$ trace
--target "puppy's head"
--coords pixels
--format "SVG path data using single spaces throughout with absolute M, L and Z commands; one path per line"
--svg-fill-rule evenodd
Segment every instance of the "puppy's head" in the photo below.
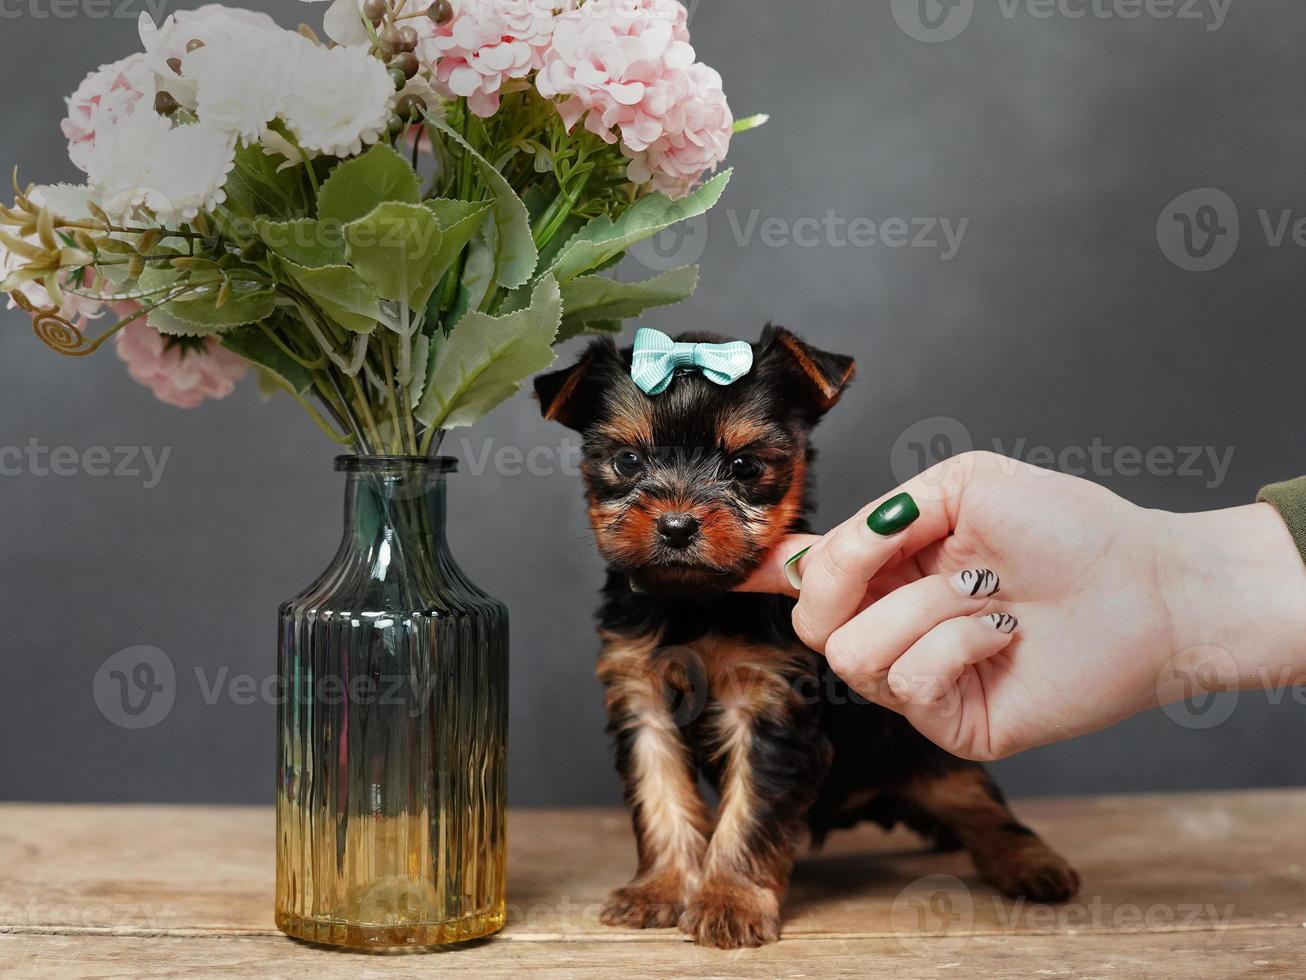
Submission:
M 804 511 L 809 432 L 839 398 L 854 373 L 853 359 L 816 350 L 781 328 L 767 327 L 754 349 L 754 365 L 747 375 L 729 386 L 717 385 L 695 370 L 679 370 L 666 392 L 649 397 L 630 379 L 631 349 L 619 350 L 608 338 L 594 342 L 575 366 L 537 378 L 535 388 L 544 415 L 582 433 L 584 440 L 583 474 L 587 484 L 590 519 L 603 557 L 613 566 L 628 574 L 636 587 L 649 592 L 720 591 L 740 584 L 801 517 Z M 707 334 L 684 334 L 677 341 L 716 343 L 723 339 Z

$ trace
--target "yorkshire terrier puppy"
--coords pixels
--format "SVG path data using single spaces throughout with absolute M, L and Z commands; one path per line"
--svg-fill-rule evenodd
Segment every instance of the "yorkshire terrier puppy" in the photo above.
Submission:
M 819 351 L 783 329 L 768 327 L 752 350 L 752 368 L 732 383 L 719 383 L 691 365 L 675 369 L 665 390 L 650 396 L 632 378 L 632 351 L 596 340 L 574 367 L 538 378 L 535 385 L 544 415 L 583 433 L 589 517 L 608 570 L 599 617 L 602 645 L 598 666 L 638 850 L 638 869 L 630 883 L 612 893 L 601 916 L 605 923 L 641 928 L 679 926 L 701 944 L 724 948 L 762 945 L 780 938 L 781 903 L 804 831 L 818 844 L 830 830 L 870 819 L 888 829 L 900 822 L 943 848 L 967 847 L 979 874 L 1003 894 L 1053 902 L 1070 898 L 1080 883 L 1073 868 L 1012 814 L 982 766 L 951 756 L 925 739 L 900 716 L 856 696 L 796 637 L 791 625 L 792 599 L 732 592 L 789 533 L 808 531 L 810 432 L 839 399 L 855 371 L 852 359 Z M 700 792 L 700 776 L 720 795 L 714 815 Z M 686 344 L 719 344 L 716 336 L 689 333 L 677 339 Z

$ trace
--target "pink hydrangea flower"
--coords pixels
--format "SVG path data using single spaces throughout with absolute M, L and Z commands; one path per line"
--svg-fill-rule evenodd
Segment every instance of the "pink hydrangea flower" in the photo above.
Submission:
M 141 99 L 154 96 L 156 80 L 144 54 L 138 53 L 90 73 L 67 100 L 68 114 L 61 124 L 62 132 L 69 142 L 69 155 L 73 163 L 84 172 L 88 169 L 87 161 L 94 147 L 97 132 L 104 127 L 110 127 L 132 113 Z
M 510 80 L 523 78 L 541 67 L 552 39 L 557 11 L 574 7 L 574 0 L 451 0 L 453 15 L 446 23 L 438 25 L 426 18 L 416 19 L 415 25 L 423 36 L 417 50 L 420 61 L 433 66 L 433 81 L 446 98 L 465 97 L 472 112 L 482 118 L 491 116 L 499 109 L 501 88 Z
M 119 358 L 126 363 L 131 377 L 139 383 L 150 388 L 160 401 L 182 408 L 196 408 L 207 398 L 218 400 L 231 395 L 236 383 L 248 372 L 248 362 L 222 347 L 214 338 L 205 338 L 200 349 L 188 348 L 169 340 L 143 320 L 136 320 L 122 328 L 114 338 Z
M 727 157 L 733 132 L 734 120 L 723 91 L 721 75 L 713 69 L 697 62 L 685 70 L 690 84 L 690 94 L 663 117 L 663 129 L 659 137 L 641 148 L 629 138 L 623 140 L 623 151 L 632 158 L 628 176 L 637 184 L 651 179 L 654 188 L 674 198 L 684 197 L 706 173 L 712 171 Z
M 623 151 L 631 159 L 630 178 L 637 183 L 647 183 L 674 196 L 683 196 L 703 174 L 715 168 L 727 155 L 734 122 L 717 72 L 696 61 L 687 26 L 688 10 L 677 0 L 595 0 L 558 17 L 552 42 L 537 78 L 537 89 L 547 98 L 562 97 L 558 108 L 569 130 L 582 121 L 587 129 L 611 143 L 621 142 Z

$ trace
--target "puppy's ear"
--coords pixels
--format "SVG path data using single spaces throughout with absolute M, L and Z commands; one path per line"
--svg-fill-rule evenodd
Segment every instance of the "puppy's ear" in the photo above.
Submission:
M 620 363 L 620 355 L 611 339 L 603 338 L 591 344 L 576 364 L 571 367 L 539 376 L 534 381 L 535 392 L 544 417 L 581 432 L 597 417 L 605 377 Z
M 813 420 L 821 417 L 837 403 L 855 374 L 855 364 L 853 358 L 823 351 L 809 345 L 786 329 L 768 324 L 764 330 L 758 344 L 758 361 L 781 366 L 797 378 L 802 392 L 810 401 L 808 407 Z

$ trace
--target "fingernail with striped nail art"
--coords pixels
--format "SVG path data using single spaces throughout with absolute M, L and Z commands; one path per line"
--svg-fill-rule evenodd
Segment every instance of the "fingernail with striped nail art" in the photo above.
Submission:
M 979 620 L 1000 633 L 1009 634 L 1014 632 L 1018 625 L 1018 620 L 1010 614 L 1001 612 L 983 615 Z
M 985 569 L 968 569 L 955 574 L 951 579 L 951 583 L 956 591 L 963 596 L 982 598 L 993 596 L 998 593 L 1000 586 L 999 576 L 991 570 Z
M 796 590 L 801 590 L 802 584 L 801 574 L 798 568 L 798 563 L 810 550 L 812 546 L 808 546 L 797 553 L 787 560 L 784 566 L 784 572 L 786 579 L 792 588 Z

